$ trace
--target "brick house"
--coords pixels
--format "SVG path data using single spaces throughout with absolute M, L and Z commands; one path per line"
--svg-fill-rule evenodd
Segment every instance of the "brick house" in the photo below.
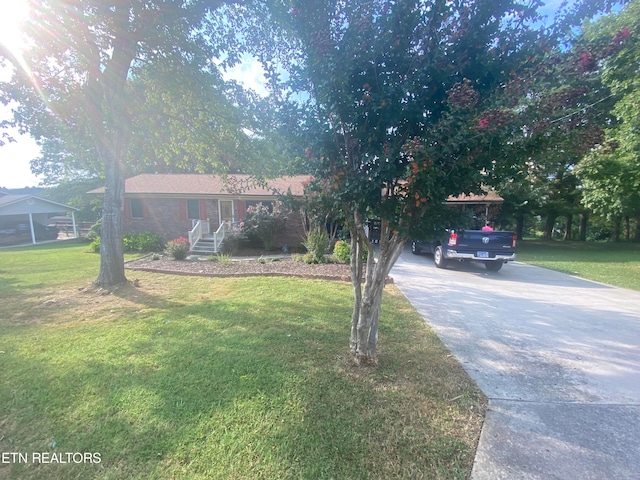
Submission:
M 199 241 L 211 241 L 216 233 L 218 241 L 213 243 L 213 250 L 217 251 L 225 226 L 242 221 L 245 217 L 248 207 L 259 203 L 267 204 L 277 200 L 278 196 L 289 192 L 295 197 L 303 198 L 304 188 L 310 177 L 306 175 L 283 177 L 267 181 L 263 184 L 258 184 L 248 175 L 230 175 L 226 177 L 204 174 L 141 174 L 125 180 L 124 231 L 129 232 L 153 231 L 161 235 L 166 241 L 180 237 L 189 237 L 192 242 L 192 250 Z M 304 231 L 300 212 L 291 212 L 287 217 L 285 228 L 278 238 L 278 245 L 297 246 L 304 240 Z M 99 188 L 88 193 L 97 194 L 104 194 L 104 188 Z

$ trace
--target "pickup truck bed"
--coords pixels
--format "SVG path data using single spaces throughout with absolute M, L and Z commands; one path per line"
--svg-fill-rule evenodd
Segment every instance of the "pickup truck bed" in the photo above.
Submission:
M 413 240 L 412 245 L 412 252 L 417 255 L 423 252 L 428 252 L 433 254 L 436 267 L 441 268 L 446 268 L 450 261 L 455 260 L 461 262 L 469 261 L 482 262 L 488 270 L 499 271 L 505 263 L 515 260 L 515 252 L 516 238 L 514 232 L 501 231 L 462 230 L 458 231 L 450 230 L 443 237 L 427 241 Z

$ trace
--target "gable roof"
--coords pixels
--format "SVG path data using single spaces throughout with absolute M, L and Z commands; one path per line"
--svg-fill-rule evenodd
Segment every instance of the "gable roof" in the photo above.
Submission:
M 266 197 L 287 193 L 289 189 L 294 196 L 303 196 L 304 188 L 311 178 L 309 175 L 289 176 L 268 180 L 261 184 L 256 181 L 253 176 L 240 174 L 224 176 L 204 174 L 142 174 L 125 179 L 125 195 L 154 195 L 197 196 L 224 195 Z M 104 194 L 104 187 L 90 191 L 89 193 Z
M 0 215 L 9 215 L 33 213 L 61 213 L 69 211 L 76 211 L 79 209 L 56 202 L 34 195 L 28 195 L 7 195 L 0 197 Z

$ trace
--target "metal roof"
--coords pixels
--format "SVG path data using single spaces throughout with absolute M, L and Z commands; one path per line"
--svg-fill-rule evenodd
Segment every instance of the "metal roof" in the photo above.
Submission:
M 66 205 L 43 198 L 35 195 L 28 194 L 26 195 L 7 195 L 0 197 L 0 215 L 9 215 L 35 213 L 59 213 L 69 211 L 77 211 L 77 208 Z

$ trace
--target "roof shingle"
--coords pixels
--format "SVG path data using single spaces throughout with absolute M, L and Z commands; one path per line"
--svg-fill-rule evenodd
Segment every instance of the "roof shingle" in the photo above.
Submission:
M 305 175 L 282 177 L 259 183 L 252 176 L 239 174 L 225 176 L 202 174 L 141 174 L 125 180 L 125 194 L 152 195 L 182 195 L 186 196 L 217 195 L 232 195 L 261 197 L 287 193 L 289 189 L 294 196 L 302 196 L 306 185 L 312 177 Z M 104 193 L 104 187 L 103 186 L 88 193 Z

